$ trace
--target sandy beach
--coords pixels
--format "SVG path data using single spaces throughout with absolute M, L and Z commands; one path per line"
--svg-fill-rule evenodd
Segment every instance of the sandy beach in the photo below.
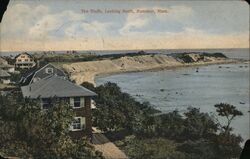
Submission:
M 233 63 L 238 63 L 243 61 L 239 60 L 219 57 L 206 57 L 202 60 L 198 60 L 200 55 L 194 54 L 188 54 L 193 60 L 195 62 L 188 63 L 181 60 L 167 55 L 157 54 L 155 55 L 142 55 L 131 57 L 127 57 L 127 56 L 112 60 L 108 59 L 98 61 L 78 62 L 69 64 L 65 64 L 61 67 L 70 75 L 70 79 L 74 81 L 78 84 L 85 82 L 89 82 L 95 84 L 95 77 L 102 75 L 114 74 L 126 72 L 134 72 L 145 71 L 165 69 L 175 69 L 181 67 L 194 67 L 202 65 L 220 64 Z

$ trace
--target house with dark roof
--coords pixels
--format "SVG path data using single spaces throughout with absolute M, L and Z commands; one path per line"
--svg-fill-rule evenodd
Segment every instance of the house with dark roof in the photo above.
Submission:
M 10 76 L 11 76 L 7 71 L 3 70 L 0 68 L 0 79 L 1 83 L 5 84 L 9 84 L 10 82 Z
M 38 81 L 52 75 L 60 76 L 61 77 L 67 79 L 67 75 L 62 70 L 55 67 L 54 65 L 50 64 L 46 64 L 39 67 L 34 67 L 29 70 L 26 70 L 28 71 L 24 73 L 19 82 L 22 85 L 27 85 Z
M 15 58 L 16 62 L 15 63 L 15 67 L 21 69 L 29 69 L 35 66 L 36 64 L 33 57 L 29 54 L 25 52 L 23 53 L 22 53 L 16 56 Z
M 91 110 L 91 98 L 97 94 L 81 86 L 77 85 L 62 77 L 55 75 L 51 75 L 25 86 L 22 86 L 21 89 L 23 97 L 35 100 L 40 100 L 42 109 L 47 109 L 52 106 L 51 99 L 56 98 L 62 100 L 70 105 L 76 114 L 75 119 L 72 123 L 70 129 L 72 136 L 77 138 L 81 137 L 85 135 L 90 136 L 92 135 Z

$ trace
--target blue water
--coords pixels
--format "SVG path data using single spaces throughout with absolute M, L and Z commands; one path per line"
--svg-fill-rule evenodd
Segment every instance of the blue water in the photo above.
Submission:
M 182 112 L 186 111 L 187 107 L 191 106 L 200 108 L 201 111 L 215 113 L 214 104 L 222 102 L 233 104 L 245 114 L 238 118 L 232 123 L 235 132 L 241 135 L 246 140 L 249 135 L 249 120 L 248 116 L 249 104 L 249 64 L 228 64 L 226 65 L 213 65 L 200 67 L 198 73 L 195 72 L 196 68 L 184 68 L 173 70 L 168 70 L 152 72 L 125 73 L 104 77 L 98 77 L 96 80 L 97 85 L 102 84 L 108 81 L 117 83 L 122 89 L 124 91 L 130 94 L 140 101 L 148 101 L 156 108 L 164 112 L 168 112 L 177 109 Z M 231 58 L 249 59 L 249 48 L 243 49 L 172 49 L 144 50 L 149 53 L 159 53 L 164 54 L 190 52 L 206 52 L 211 53 L 220 52 Z M 137 52 L 141 50 L 111 50 L 97 51 L 93 50 L 85 51 L 78 50 L 77 52 L 83 54 L 88 53 L 101 55 L 108 54 L 117 54 Z M 0 52 L 0 56 L 7 56 L 19 54 L 21 52 Z M 61 54 L 66 53 L 66 51 L 55 51 L 55 53 Z M 28 53 L 40 53 L 43 51 L 35 51 L 29 52 Z
M 249 108 L 249 64 L 245 64 L 235 64 L 213 65 L 199 67 L 199 72 L 197 73 L 195 67 L 180 68 L 173 70 L 165 70 L 153 72 L 147 72 L 127 73 L 119 74 L 103 77 L 98 77 L 95 84 L 99 85 L 109 81 L 116 83 L 120 86 L 123 91 L 130 94 L 139 101 L 148 101 L 156 108 L 164 112 L 168 112 L 177 109 L 181 112 L 186 111 L 189 106 L 200 108 L 201 112 L 208 112 L 212 114 L 216 114 L 214 106 L 215 104 L 223 102 L 235 105 L 244 115 L 235 119 L 232 124 L 235 133 L 240 134 L 245 140 L 248 138 L 249 130 L 249 116 L 248 112 Z M 224 122 L 221 118 L 220 122 Z

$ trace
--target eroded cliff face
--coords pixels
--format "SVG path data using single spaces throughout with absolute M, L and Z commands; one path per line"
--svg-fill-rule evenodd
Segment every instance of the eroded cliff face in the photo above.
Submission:
M 112 60 L 110 59 L 102 60 L 98 61 L 80 62 L 69 64 L 64 64 L 63 67 L 66 72 L 70 75 L 71 80 L 74 80 L 78 85 L 86 81 L 89 82 L 94 83 L 94 79 L 96 75 L 103 74 L 107 74 L 124 72 L 141 71 L 164 68 L 176 67 L 189 65 L 193 65 L 211 63 L 224 62 L 228 59 L 225 57 L 219 57 L 205 56 L 197 54 L 190 53 L 185 55 L 187 57 L 182 58 L 165 55 L 160 54 L 152 55 L 143 55 L 135 56 L 131 57 L 127 56 Z M 190 62 L 186 62 L 185 58 L 189 58 Z

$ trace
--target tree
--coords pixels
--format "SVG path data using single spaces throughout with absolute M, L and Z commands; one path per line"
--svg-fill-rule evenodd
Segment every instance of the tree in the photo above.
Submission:
M 133 136 L 129 136 L 127 137 L 126 137 L 122 145 L 120 145 L 121 147 L 130 158 L 137 159 L 185 159 L 185 157 L 183 153 L 179 151 L 175 150 L 177 149 L 177 144 L 173 141 L 163 138 L 149 138 L 141 140 Z
M 204 139 L 209 139 L 214 137 L 218 129 L 218 125 L 211 116 L 207 113 L 200 112 L 200 110 L 201 109 L 189 107 L 191 108 L 188 108 L 188 112 L 185 112 L 184 115 L 185 115 L 184 124 L 185 127 L 182 135 L 180 136 L 185 137 L 182 139 L 186 140 L 190 139 L 191 140 L 198 140 L 203 138 Z
M 86 87 L 96 92 L 98 96 L 94 98 L 96 105 L 97 109 L 93 110 L 93 125 L 97 127 L 101 130 L 106 132 L 117 131 L 123 129 L 125 129 L 131 132 L 135 129 L 146 114 L 154 113 L 156 111 L 147 103 L 139 103 L 132 97 L 128 94 L 121 91 L 120 87 L 119 87 L 114 83 L 109 82 L 95 88 L 92 84 L 87 83 L 83 83 L 82 86 Z
M 216 113 L 217 112 L 219 116 L 224 117 L 227 119 L 226 125 L 224 126 L 222 126 L 222 128 L 225 132 L 227 134 L 228 132 L 229 134 L 232 129 L 230 126 L 231 123 L 234 118 L 238 116 L 242 116 L 244 114 L 241 111 L 237 110 L 235 106 L 225 103 L 219 103 L 221 104 L 217 104 L 215 105 L 216 109 Z
M 232 130 L 231 123 L 235 117 L 243 115 L 243 114 L 241 111 L 237 110 L 235 106 L 225 103 L 215 104 L 216 110 L 219 116 L 227 118 L 226 119 L 226 125 L 222 126 L 221 132 L 218 135 L 215 141 L 216 144 L 215 145 L 217 152 L 217 154 L 223 158 L 227 159 L 231 158 L 235 158 L 239 157 L 240 154 L 242 149 L 240 146 L 240 144 L 243 140 L 241 136 L 239 134 L 238 136 L 232 133 Z
M 101 156 L 99 155 L 97 156 L 93 150 L 87 139 L 83 138 L 78 141 L 70 137 L 69 130 L 69 126 L 73 119 L 74 114 L 72 110 L 69 105 L 61 101 L 56 99 L 52 99 L 53 106 L 47 110 L 41 110 L 40 104 L 35 101 L 28 99 L 23 99 L 20 93 L 13 93 L 6 96 L 0 96 L 0 154 L 3 154 L 5 156 L 15 156 L 23 158 L 71 158 L 97 158 Z
M 201 158 L 208 159 L 225 159 L 238 157 L 241 151 L 240 143 L 242 138 L 232 133 L 230 125 L 233 120 L 242 113 L 233 106 L 228 104 L 216 104 L 218 114 L 227 119 L 227 124 L 221 129 L 219 129 L 220 122 L 216 121 L 214 117 L 207 113 L 200 112 L 200 109 L 190 107 L 187 111 L 182 114 L 176 110 L 172 112 L 162 114 L 154 114 L 158 112 L 151 107 L 149 103 L 139 103 L 127 93 L 123 93 L 119 87 L 115 84 L 109 82 L 105 84 L 95 87 L 87 83 L 83 85 L 99 94 L 95 99 L 98 108 L 94 112 L 94 125 L 104 131 L 112 132 L 112 134 L 121 129 L 124 129 L 128 131 L 127 135 L 133 136 L 133 139 L 127 140 L 125 136 L 117 138 L 113 138 L 113 140 L 120 140 L 116 142 L 119 147 L 124 150 L 129 157 L 134 158 L 190 158 L 197 159 Z M 170 148 L 172 152 L 167 152 Z M 174 146 L 170 143 L 174 143 Z

